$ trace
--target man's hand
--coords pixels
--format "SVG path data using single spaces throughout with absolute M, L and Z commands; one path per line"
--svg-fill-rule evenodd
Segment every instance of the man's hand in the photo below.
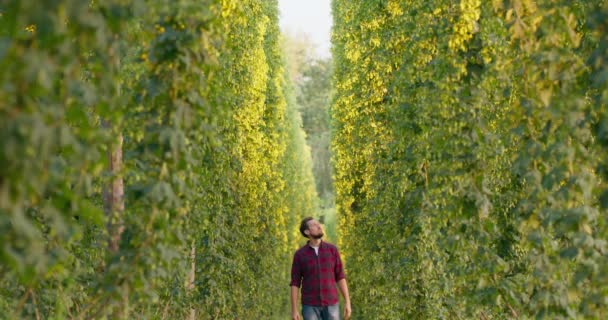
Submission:
M 347 320 L 350 318 L 351 314 L 351 309 L 350 298 L 346 281 L 346 279 L 342 279 L 338 281 L 338 286 L 344 298 L 344 310 L 343 315 L 344 313 L 344 319 Z
M 344 310 L 344 320 L 349 320 L 351 316 L 351 307 L 350 303 L 345 303 Z
M 295 286 L 291 286 L 291 302 L 292 320 L 301 320 L 298 310 L 298 305 L 297 300 L 299 291 L 299 287 Z
M 299 314 L 296 310 L 296 312 L 292 312 L 292 320 L 299 320 L 301 319 Z

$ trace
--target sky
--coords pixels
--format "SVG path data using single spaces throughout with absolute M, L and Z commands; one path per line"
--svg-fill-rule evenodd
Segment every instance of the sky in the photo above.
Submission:
M 330 42 L 330 35 L 332 23 L 331 8 L 331 0 L 279 0 L 280 18 L 280 26 L 282 31 L 289 34 L 296 35 L 304 33 L 308 35 L 312 41 L 316 46 L 316 52 L 319 57 L 329 57 L 331 45 Z

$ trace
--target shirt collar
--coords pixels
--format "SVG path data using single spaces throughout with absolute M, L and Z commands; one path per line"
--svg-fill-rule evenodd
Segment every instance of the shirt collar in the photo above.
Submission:
M 322 239 L 321 242 L 319 244 L 319 248 L 323 247 L 323 245 L 324 241 Z M 309 241 L 308 239 L 307 244 L 310 248 L 314 248 L 310 245 L 310 240 Z

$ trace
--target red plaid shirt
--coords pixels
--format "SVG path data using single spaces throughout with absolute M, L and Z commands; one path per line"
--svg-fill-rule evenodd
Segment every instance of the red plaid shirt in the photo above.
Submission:
M 313 306 L 328 306 L 338 304 L 338 295 L 336 285 L 337 282 L 345 277 L 342 262 L 337 248 L 332 244 L 321 241 L 318 251 L 318 257 L 315 253 L 315 251 L 308 243 L 296 251 L 294 255 L 291 273 L 291 286 L 301 287 L 302 304 Z

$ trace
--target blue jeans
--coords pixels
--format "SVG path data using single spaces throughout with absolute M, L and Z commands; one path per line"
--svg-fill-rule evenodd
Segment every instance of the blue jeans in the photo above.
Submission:
M 314 306 L 302 305 L 302 310 L 303 320 L 340 320 L 339 303 L 331 306 L 319 307 Z

